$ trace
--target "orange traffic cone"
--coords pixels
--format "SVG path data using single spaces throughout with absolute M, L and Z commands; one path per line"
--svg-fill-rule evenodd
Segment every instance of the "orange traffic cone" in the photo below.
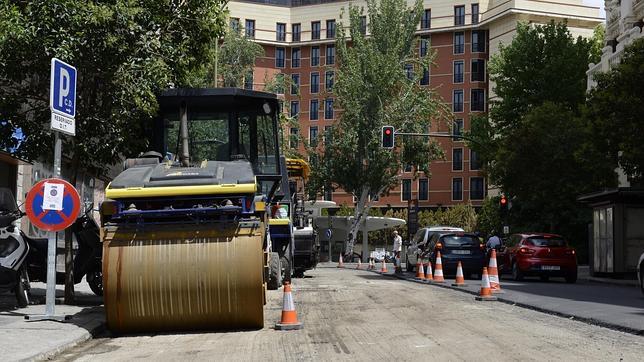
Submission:
M 341 253 L 339 256 L 339 261 L 337 267 L 338 268 L 344 268 L 343 257 Z
M 423 281 L 427 280 L 425 278 L 425 274 L 423 266 L 422 260 L 419 258 L 416 265 L 417 271 L 415 279 L 418 280 Z
M 432 265 L 430 260 L 428 260 L 426 272 L 426 280 L 431 281 L 435 280 L 434 279 L 432 273 Z
M 479 296 L 476 296 L 475 299 L 481 301 L 493 301 L 497 300 L 497 298 L 493 296 L 492 296 L 490 288 L 489 276 L 488 275 L 487 268 L 483 266 L 482 276 L 481 287 Z
M 464 278 L 464 276 L 461 261 L 458 261 L 457 268 L 456 277 L 455 282 L 451 285 L 454 286 L 466 286 Z
M 488 268 L 489 274 L 490 286 L 492 293 L 503 293 L 500 286 L 500 280 L 498 272 L 496 256 L 496 252 L 493 248 L 489 262 Z
M 440 252 L 438 250 L 436 257 L 436 263 L 434 273 L 434 277 L 433 281 L 436 283 L 444 283 L 444 279 L 442 267 L 442 261 Z
M 381 273 L 386 273 L 388 272 L 387 269 L 386 263 L 384 258 L 383 257 L 382 264 Z
M 292 294 L 290 283 L 286 282 L 284 285 L 284 289 L 283 306 L 281 317 L 281 321 L 275 325 L 275 329 L 280 330 L 293 330 L 300 329 L 303 327 L 302 323 L 298 321 Z
M 362 260 L 358 259 L 358 263 L 357 264 L 356 269 L 361 269 L 361 261 Z

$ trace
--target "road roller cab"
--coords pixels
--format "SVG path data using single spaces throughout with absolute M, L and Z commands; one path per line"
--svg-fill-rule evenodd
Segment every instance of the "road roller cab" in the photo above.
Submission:
M 274 94 L 227 88 L 213 89 L 170 89 L 159 96 L 160 116 L 155 120 L 151 140 L 154 150 L 137 159 L 126 160 L 124 171 L 108 185 L 102 211 L 104 247 L 103 261 L 104 283 L 104 298 L 108 327 L 115 332 L 206 329 L 261 328 L 271 246 L 267 233 L 266 205 L 273 199 L 282 181 L 279 152 L 277 115 L 280 107 Z

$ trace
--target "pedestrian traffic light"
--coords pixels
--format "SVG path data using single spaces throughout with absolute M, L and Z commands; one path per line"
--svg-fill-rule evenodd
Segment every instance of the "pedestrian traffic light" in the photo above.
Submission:
M 392 126 L 383 126 L 382 129 L 382 147 L 385 148 L 394 148 L 394 127 Z
M 499 201 L 500 210 L 503 211 L 507 211 L 508 209 L 508 201 L 505 195 L 501 195 L 501 197 Z

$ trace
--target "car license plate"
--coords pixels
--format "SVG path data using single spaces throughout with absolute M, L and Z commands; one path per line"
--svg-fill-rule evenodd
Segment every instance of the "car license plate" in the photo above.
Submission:
M 471 251 L 469 250 L 453 250 L 452 253 L 455 254 L 467 255 L 471 254 Z
M 550 270 L 555 271 L 560 270 L 560 266 L 552 266 L 542 265 L 541 268 L 543 270 Z

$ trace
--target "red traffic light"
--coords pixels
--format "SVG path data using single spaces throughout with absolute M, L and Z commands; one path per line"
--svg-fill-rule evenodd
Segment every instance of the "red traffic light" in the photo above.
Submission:
M 502 198 L 501 196 L 500 203 L 503 205 L 507 204 L 507 200 L 504 195 Z
M 382 129 L 382 136 L 381 141 L 383 149 L 384 148 L 390 148 L 388 149 L 394 148 L 394 127 L 392 126 L 383 126 Z
M 391 133 L 391 129 L 390 128 L 386 128 L 385 130 L 385 134 L 388 135 L 392 134 Z

